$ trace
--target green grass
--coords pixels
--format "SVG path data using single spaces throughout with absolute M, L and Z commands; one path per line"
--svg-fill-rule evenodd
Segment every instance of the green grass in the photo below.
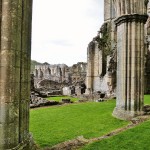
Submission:
M 111 131 L 122 126 L 127 125 L 128 122 L 119 120 L 113 117 L 112 116 L 112 112 L 115 106 L 115 100 L 107 102 L 99 103 L 92 102 L 88 103 L 81 103 L 69 105 L 60 106 L 56 106 L 52 107 L 36 109 L 32 109 L 30 115 L 30 132 L 32 132 L 35 140 L 38 145 L 42 147 L 52 146 L 61 142 L 63 142 L 67 140 L 76 138 L 77 137 L 82 135 L 86 138 L 91 138 L 100 136 L 110 132 Z
M 77 98 L 69 96 L 56 96 L 54 97 L 49 97 L 46 99 L 50 100 L 61 101 L 61 99 L 69 99 L 73 102 L 78 101 L 80 99 L 78 98 Z
M 146 104 L 150 105 L 150 95 L 144 95 L 144 102 L 145 106 Z
M 132 129 L 130 129 L 124 132 L 119 134 L 119 135 L 112 137 L 108 139 L 103 140 L 100 142 L 96 142 L 92 144 L 86 146 L 81 150 L 109 150 L 107 149 L 116 150 L 150 150 L 149 143 L 148 139 L 150 139 L 150 121 L 146 121 L 148 122 L 143 123 L 140 125 Z M 144 104 L 150 104 L 150 95 L 145 95 L 144 98 Z
M 122 121 L 112 117 L 112 112 L 115 106 L 115 100 L 101 103 L 80 103 L 71 105 L 57 106 L 50 107 L 46 108 L 32 109 L 30 115 L 30 132 L 32 132 L 35 140 L 38 145 L 42 147 L 52 146 L 61 142 L 75 138 L 82 135 L 86 138 L 90 138 L 97 137 L 101 136 L 117 128 L 127 125 L 128 122 Z M 132 150 L 136 149 L 142 149 L 150 150 L 139 145 L 146 145 L 147 147 L 147 142 L 150 138 L 148 134 L 150 132 L 149 130 L 150 122 L 148 122 L 128 131 L 124 132 L 119 135 L 109 139 L 101 142 L 97 142 L 84 148 L 87 150 L 101 150 L 109 149 L 113 150 L 117 149 L 121 150 L 128 149 Z M 144 99 L 145 104 L 150 104 L 150 95 L 145 95 Z M 131 144 L 133 147 L 130 147 Z M 133 145 L 132 144 L 133 141 Z
M 103 140 L 100 142 L 96 142 L 92 144 L 85 146 L 82 150 L 115 150 L 150 150 L 150 146 L 149 142 L 150 136 L 150 121 L 146 121 L 148 122 L 143 123 L 140 125 L 132 129 L 126 130 L 128 131 L 123 132 L 120 134 L 115 136 L 108 139 Z

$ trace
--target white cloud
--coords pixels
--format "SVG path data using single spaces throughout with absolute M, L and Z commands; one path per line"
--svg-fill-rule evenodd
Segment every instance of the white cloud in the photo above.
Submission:
M 33 13 L 32 46 L 32 59 L 42 62 L 46 61 L 53 64 L 58 63 L 63 63 L 71 65 L 80 61 L 86 61 L 87 45 L 97 33 L 103 21 L 103 3 L 98 0 L 34 0 L 33 7 Z

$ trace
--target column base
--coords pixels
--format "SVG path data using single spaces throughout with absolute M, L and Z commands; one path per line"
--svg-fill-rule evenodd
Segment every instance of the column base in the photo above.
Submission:
M 145 113 L 142 111 L 128 111 L 115 107 L 115 108 L 112 115 L 117 118 L 123 120 L 131 120 L 135 117 L 143 115 Z
M 10 150 L 36 150 L 37 148 L 34 142 L 31 134 L 30 133 L 28 138 L 29 139 L 27 139 L 21 143 L 17 146 L 13 148 L 9 149 Z

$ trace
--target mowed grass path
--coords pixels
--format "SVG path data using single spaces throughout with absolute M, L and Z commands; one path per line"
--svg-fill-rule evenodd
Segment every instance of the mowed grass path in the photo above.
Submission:
M 63 99 L 69 99 L 73 102 L 80 100 L 79 99 L 79 98 L 68 96 L 56 96 L 52 97 L 48 97 L 47 100 L 51 100 L 60 101 Z
M 92 102 L 86 103 L 70 104 L 72 105 L 57 106 L 45 108 L 33 109 L 30 112 L 30 132 L 32 132 L 35 140 L 38 145 L 42 147 L 46 147 L 48 146 L 50 147 L 64 141 L 76 138 L 77 137 L 82 135 L 86 138 L 89 138 L 98 137 L 107 133 L 117 128 L 119 128 L 123 126 L 128 124 L 128 122 L 119 120 L 113 117 L 112 118 L 112 113 L 115 106 L 115 102 L 114 100 L 106 102 L 98 103 Z

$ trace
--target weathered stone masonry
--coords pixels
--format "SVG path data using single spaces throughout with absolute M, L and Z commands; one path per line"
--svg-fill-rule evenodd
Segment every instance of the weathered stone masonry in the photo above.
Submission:
M 104 23 L 101 27 L 96 37 L 94 37 L 92 41 L 89 44 L 87 50 L 87 76 L 86 80 L 87 88 L 87 93 L 93 92 L 97 92 L 99 91 L 106 94 L 107 97 L 114 96 L 115 96 L 115 92 L 116 86 L 115 82 L 116 78 L 116 51 L 116 29 L 114 24 L 115 14 L 114 8 L 114 4 L 112 0 L 105 0 L 104 3 Z
M 0 150 L 8 150 L 32 150 L 30 141 L 29 128 L 29 108 L 30 86 L 30 66 L 31 32 L 31 24 L 32 4 L 32 0 L 0 0 L 0 25 L 1 29 L 0 36 Z M 119 118 L 125 119 L 129 119 L 137 115 L 142 114 L 143 110 L 143 94 L 144 90 L 143 86 L 144 80 L 144 25 L 147 19 L 147 14 L 146 10 L 147 6 L 147 0 L 105 0 L 105 2 L 111 2 L 111 6 L 114 2 L 114 8 L 109 12 L 115 12 L 117 31 L 117 89 L 117 102 L 116 107 L 113 114 Z
M 124 0 L 115 0 L 116 12 L 116 18 L 115 22 L 117 27 L 117 100 L 116 107 L 113 113 L 116 117 L 124 119 L 129 119 L 137 115 L 141 115 L 143 113 L 144 85 L 144 59 L 145 55 L 144 42 L 144 25 L 146 22 L 148 17 L 147 14 L 147 4 L 145 0 L 130 0 L 132 1 Z
M 148 49 L 147 51 L 147 45 L 149 45 L 149 32 L 147 33 L 145 24 L 148 17 L 147 12 L 147 8 L 148 0 L 104 0 L 104 23 L 100 30 L 99 34 L 95 37 L 88 47 L 88 56 L 87 79 L 87 88 L 89 88 L 89 91 L 98 91 L 105 92 L 108 96 L 116 92 L 117 100 L 115 109 L 113 115 L 119 118 L 124 119 L 130 119 L 135 116 L 143 114 L 144 96 L 144 89 L 147 94 L 149 90 L 149 62 L 150 54 Z M 148 34 L 148 43 L 146 46 L 146 35 Z M 147 23 L 147 30 L 149 30 L 149 26 Z M 97 86 L 94 86 L 96 82 Z M 107 60 L 107 65 L 105 65 Z M 117 90 L 114 89 L 117 87 Z
M 101 71 L 102 67 L 101 65 L 102 63 L 102 51 L 100 50 L 98 40 L 97 42 L 96 37 L 94 40 L 89 43 L 87 51 L 87 63 L 88 61 L 87 70 L 87 75 L 86 77 L 87 91 L 85 92 L 89 93 L 94 91 L 95 90 L 99 91 L 100 83 L 100 76 L 102 73 L 102 69 Z
M 32 0 L 0 0 L 0 25 L 1 29 L 0 36 L 0 92 L 0 150 L 13 149 L 25 149 L 29 150 L 30 145 L 29 124 L 29 108 L 30 86 L 30 67 L 31 33 L 31 26 L 32 4 Z

